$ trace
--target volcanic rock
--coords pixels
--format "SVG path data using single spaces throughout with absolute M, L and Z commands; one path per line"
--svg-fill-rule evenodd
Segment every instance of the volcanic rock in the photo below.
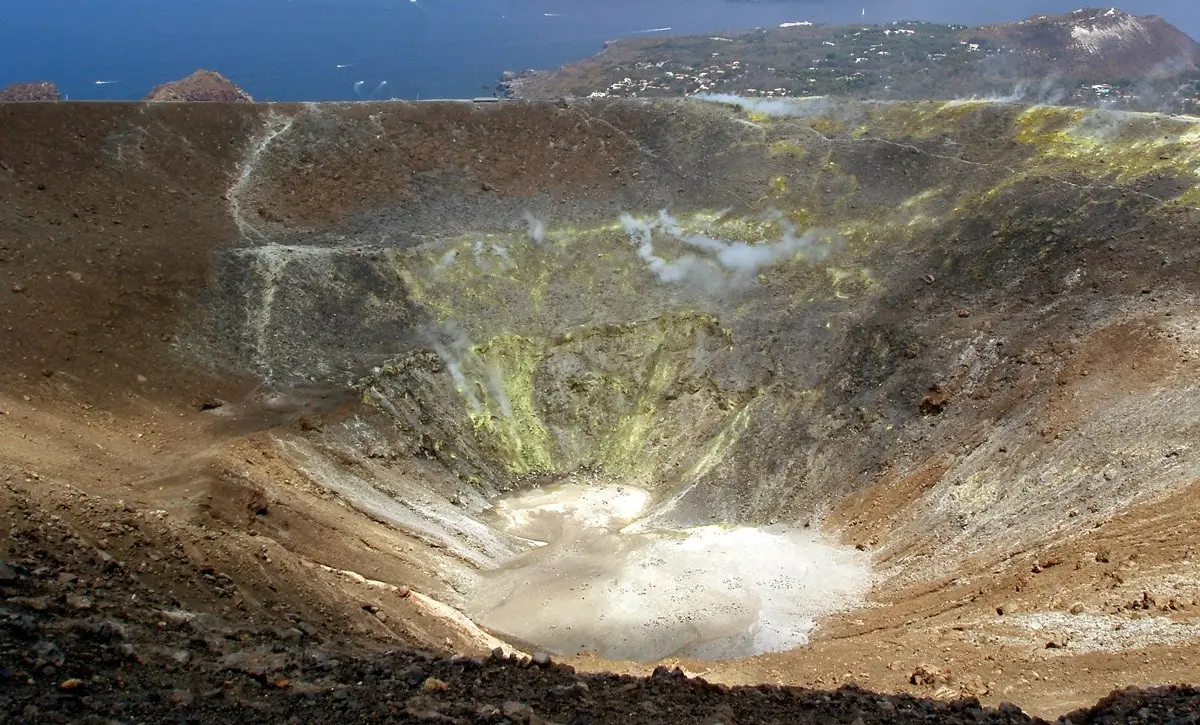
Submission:
M 15 83 L 0 89 L 0 102 L 61 101 L 61 95 L 57 86 L 53 82 L 42 81 L 39 82 Z
M 200 69 L 183 79 L 156 86 L 145 98 L 149 101 L 172 102 L 204 102 L 251 103 L 254 99 L 234 83 L 217 72 Z

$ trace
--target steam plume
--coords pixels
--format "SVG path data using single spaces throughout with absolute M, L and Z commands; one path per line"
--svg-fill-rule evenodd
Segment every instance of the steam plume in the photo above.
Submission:
M 774 216 L 782 231 L 781 238 L 774 242 L 752 243 L 741 241 L 727 242 L 699 234 L 685 235 L 677 221 L 663 209 L 654 221 L 642 221 L 626 213 L 621 216 L 621 225 L 636 248 L 637 254 L 659 280 L 668 283 L 696 282 L 714 292 L 720 287 L 750 283 L 762 269 L 800 255 L 807 259 L 821 259 L 827 254 L 832 231 L 815 229 L 799 234 L 795 225 L 778 213 Z M 656 231 L 693 249 L 700 254 L 688 252 L 673 260 L 665 259 L 655 251 L 654 235 Z
M 545 226 L 543 222 L 537 218 L 529 211 L 523 212 L 523 218 L 526 222 L 528 226 L 528 235 L 531 242 L 537 245 L 543 244 L 545 240 Z

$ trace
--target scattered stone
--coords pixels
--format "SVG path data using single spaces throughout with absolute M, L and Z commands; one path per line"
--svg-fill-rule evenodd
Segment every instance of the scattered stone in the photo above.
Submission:
M 1059 565 L 1063 563 L 1063 559 L 1057 555 L 1049 555 L 1036 561 L 1031 568 L 1032 573 L 1040 573 L 1045 570 Z
M 550 688 L 549 693 L 551 697 L 566 699 L 564 698 L 578 697 L 587 694 L 590 689 L 586 682 L 581 681 L 577 681 L 569 685 L 558 685 Z
M 1019 608 L 1017 604 L 1012 602 L 1006 602 L 996 607 L 996 613 L 1000 616 L 1010 615 L 1019 611 Z
M 282 669 L 286 662 L 286 657 L 282 654 L 243 650 L 226 654 L 220 661 L 219 665 L 221 669 L 239 671 L 257 677 L 263 677 L 269 673 Z
M 1057 633 L 1053 633 L 1044 646 L 1048 649 L 1064 649 L 1068 646 L 1069 638 L 1067 634 L 1059 632 Z
M 54 643 L 46 640 L 42 640 L 35 644 L 34 651 L 39 661 L 45 663 L 60 667 L 65 664 L 66 658 L 65 653 Z
M 444 691 L 449 689 L 449 684 L 444 681 L 434 677 L 429 677 L 422 683 L 422 689 L 427 692 L 431 692 Z
M 919 414 L 927 416 L 941 414 L 947 406 L 951 397 L 949 393 L 936 384 L 925 393 L 919 406 Z
M 414 687 L 422 683 L 429 678 L 429 671 L 424 667 L 417 664 L 412 664 L 399 675 L 400 679 L 409 685 Z
M 60 683 L 59 688 L 63 690 L 74 690 L 83 687 L 85 684 L 83 680 L 76 678 L 70 678 Z
M 284 643 L 292 645 L 298 645 L 303 641 L 304 634 L 301 630 L 293 627 L 281 629 L 276 636 Z
M 43 597 L 39 598 L 29 597 L 12 597 L 7 600 L 8 603 L 24 607 L 31 610 L 38 611 L 46 611 L 49 607 L 49 601 Z
M 955 683 L 959 688 L 961 694 L 972 697 L 982 697 L 988 695 L 991 690 L 991 686 L 987 683 L 978 675 L 970 675 L 968 676 L 955 678 Z
M 300 621 L 296 623 L 296 627 L 305 635 L 309 637 L 314 637 L 318 635 L 319 631 L 317 627 L 306 621 Z
M 105 551 L 98 549 L 96 551 L 96 555 L 100 562 L 104 567 L 105 571 L 112 571 L 121 568 L 122 564 L 118 561 L 112 555 Z
M 909 679 L 910 683 L 915 685 L 930 686 L 943 684 L 948 681 L 947 675 L 939 668 L 930 664 L 921 664 L 911 673 Z
M 550 655 L 544 652 L 536 652 L 532 657 L 532 662 L 539 667 L 545 668 L 550 666 L 552 662 Z
M 1085 609 L 1084 605 L 1080 602 L 1076 602 L 1070 607 L 1069 612 L 1074 615 L 1084 613 Z
M 10 616 L 7 623 L 8 627 L 17 635 L 24 638 L 31 638 L 37 634 L 39 628 L 37 620 L 33 615 L 27 615 Z
M 529 723 L 535 714 L 533 708 L 526 704 L 514 701 L 507 701 L 502 705 L 501 712 L 503 716 L 517 723 Z
M 119 641 L 127 638 L 127 633 L 124 625 L 119 622 L 111 620 L 105 620 L 89 628 L 91 636 L 102 642 Z
M 90 597 L 81 595 L 67 595 L 65 601 L 68 607 L 78 610 L 88 610 L 92 608 L 93 603 Z
M 189 612 L 177 610 L 164 610 L 159 612 L 164 628 L 183 629 L 189 629 L 191 626 L 191 621 L 195 615 Z
M 11 292 L 18 294 L 25 292 L 26 289 L 24 285 L 20 283 L 14 283 L 11 287 Z
M 167 701 L 172 704 L 179 706 L 190 705 L 194 698 L 191 692 L 184 690 L 172 690 L 167 696 Z
M 4 561 L 0 559 L 0 583 L 5 583 L 16 582 L 19 578 L 15 570 Z
M 1151 610 L 1157 608 L 1157 603 L 1154 597 L 1147 591 L 1143 591 L 1140 597 L 1126 604 L 1126 609 L 1137 610 Z
M 405 703 L 405 713 L 410 717 L 420 721 L 443 722 L 452 722 L 440 713 L 441 703 L 427 695 L 416 695 L 407 699 Z M 487 717 L 494 713 L 485 713 L 481 711 L 479 715 Z
M 969 309 L 963 308 L 959 308 L 956 313 L 959 318 L 968 318 L 971 313 Z

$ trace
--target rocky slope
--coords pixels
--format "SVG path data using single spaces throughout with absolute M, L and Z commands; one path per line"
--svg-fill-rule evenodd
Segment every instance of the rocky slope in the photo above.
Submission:
M 625 39 L 610 43 L 598 56 L 551 71 L 508 76 L 501 84 L 513 98 L 599 95 L 651 97 L 700 93 L 726 93 L 757 97 L 821 95 L 899 99 L 947 99 L 991 96 L 1157 110 L 1200 111 L 1200 45 L 1158 16 L 1134 16 L 1117 9 L 1085 9 L 1062 16 L 1038 16 L 1012 23 L 979 27 L 910 22 L 851 26 L 792 24 L 786 27 L 704 36 Z
M 338 628 L 318 625 L 287 608 L 222 615 L 216 611 L 233 579 L 224 572 L 175 560 L 170 578 L 193 582 L 210 603 L 203 609 L 182 608 L 179 598 L 147 580 L 144 557 L 174 533 L 156 517 L 115 509 L 85 495 L 71 494 L 71 507 L 91 511 L 133 545 L 113 542 L 95 548 L 88 535 L 37 503 L 10 480 L 0 492 L 0 506 L 12 521 L 0 570 L 0 713 L 13 725 L 62 722 L 114 723 L 160 721 L 274 723 L 284 722 L 331 723 L 375 718 L 395 722 L 480 723 L 680 723 L 971 723 L 1041 723 L 1010 703 L 988 709 L 972 698 L 952 702 L 877 694 L 852 685 L 829 691 L 774 686 L 730 687 L 660 666 L 648 677 L 581 672 L 544 655 L 456 655 L 424 649 L 386 649 L 348 642 Z M 1181 722 L 1200 709 L 1200 690 L 1184 687 L 1119 691 L 1094 707 L 1069 713 L 1064 721 L 1076 724 Z M 137 538 L 154 544 L 137 553 Z
M 1018 22 L 979 27 L 973 34 L 1011 49 L 1022 57 L 1022 69 L 1030 78 L 1039 73 L 1056 73 L 1069 78 L 1113 79 L 1175 74 L 1200 69 L 1200 44 L 1159 16 L 1136 16 L 1115 8 L 1100 9 L 1088 8 L 1060 16 L 1035 16 Z
M 159 720 L 167 710 L 206 721 L 346 718 L 356 707 L 399 719 L 493 719 L 566 721 L 691 721 L 1023 719 L 1006 701 L 1045 718 L 1087 707 L 1116 688 L 1199 681 L 1200 581 L 1195 569 L 1196 453 L 1200 191 L 1195 121 L 1149 114 L 989 103 L 867 103 L 830 100 L 727 104 L 685 100 L 470 104 L 0 104 L 0 472 L 4 702 L 10 718 Z M 869 597 L 821 620 L 807 647 L 736 658 L 617 662 L 563 648 L 552 660 L 576 669 L 519 666 L 538 644 L 504 641 L 467 620 L 481 580 L 533 546 L 496 525 L 496 497 L 571 480 L 607 480 L 646 492 L 657 525 L 670 531 L 814 530 L 870 562 Z M 1162 720 L 1195 704 L 1187 688 L 1113 699 L 1101 711 Z M 667 676 L 640 681 L 659 664 L 738 690 Z M 487 661 L 495 647 L 518 663 Z

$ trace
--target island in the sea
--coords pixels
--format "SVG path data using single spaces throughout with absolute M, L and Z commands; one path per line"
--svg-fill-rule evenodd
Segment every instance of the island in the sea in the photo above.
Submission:
M 199 69 L 187 77 L 156 86 L 146 95 L 144 100 L 154 102 L 224 102 L 251 103 L 254 99 L 245 91 L 226 77 L 214 71 Z M 50 81 L 13 83 L 0 89 L 0 102 L 50 102 L 64 100 L 57 85 Z
M 897 22 L 884 25 L 828 25 L 798 20 L 775 27 L 695 36 L 630 38 L 610 42 L 594 57 L 550 71 L 507 72 L 498 85 L 508 97 L 525 99 L 571 97 L 650 97 L 704 94 L 733 94 L 752 97 L 835 95 L 884 99 L 954 99 L 976 97 L 1011 97 L 1025 100 L 1190 113 L 1200 112 L 1200 44 L 1159 16 L 1134 16 L 1116 8 L 1078 10 L 1062 16 L 1041 15 L 1010 23 L 974 27 L 926 22 Z

